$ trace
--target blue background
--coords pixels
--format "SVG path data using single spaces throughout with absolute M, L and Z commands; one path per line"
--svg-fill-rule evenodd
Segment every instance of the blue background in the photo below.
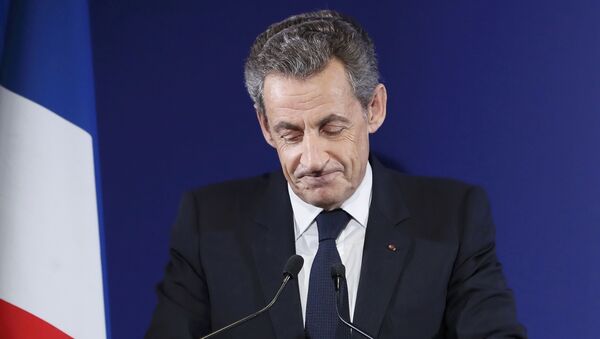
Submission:
M 498 251 L 508 279 L 516 295 L 520 320 L 526 325 L 532 338 L 597 338 L 600 309 L 600 150 L 600 1 L 566 1 L 544 0 L 518 1 L 417 1 L 378 2 L 314 1 L 214 2 L 137 0 L 133 1 L 91 1 L 91 13 L 99 135 L 104 197 L 106 248 L 113 338 L 141 338 L 148 324 L 155 302 L 154 288 L 166 263 L 169 232 L 182 191 L 201 185 L 256 174 L 278 168 L 276 154 L 262 140 L 250 100 L 243 85 L 243 63 L 253 39 L 270 24 L 291 14 L 328 7 L 350 14 L 363 24 L 375 42 L 383 79 L 389 94 L 388 117 L 382 129 L 372 139 L 372 149 L 408 173 L 452 177 L 483 185 L 491 197 L 497 228 Z

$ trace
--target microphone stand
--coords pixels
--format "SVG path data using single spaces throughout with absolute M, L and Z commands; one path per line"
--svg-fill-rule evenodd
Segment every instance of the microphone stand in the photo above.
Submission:
M 372 337 L 355 326 L 351 322 L 344 320 L 339 311 L 340 298 L 341 282 L 345 280 L 345 268 L 343 264 L 339 263 L 333 265 L 331 269 L 331 274 L 334 282 L 334 286 L 336 297 L 336 304 L 335 302 L 336 313 L 340 321 L 344 324 L 350 328 L 350 333 L 352 337 L 352 330 L 354 330 L 366 338 L 373 339 Z
M 288 282 L 291 278 L 291 275 L 286 275 L 281 285 L 276 293 L 274 297 L 270 302 L 270 303 L 260 310 L 241 319 L 224 327 L 201 338 L 201 339 L 205 339 L 210 338 L 222 332 L 237 326 L 247 321 L 252 319 L 265 312 L 274 305 L 279 296 Z
M 284 278 L 280 286 L 272 300 L 264 307 L 258 311 L 247 316 L 209 334 L 200 338 L 201 339 L 205 339 L 210 338 L 218 334 L 235 327 L 260 315 L 270 309 L 274 305 L 282 291 L 290 280 L 295 278 L 301 269 L 304 261 L 302 257 L 298 255 L 292 255 L 287 261 L 283 271 Z
M 345 325 L 349 327 L 351 332 L 351 337 L 352 335 L 352 330 L 354 330 L 366 338 L 373 339 L 375 339 L 369 335 L 358 328 L 349 322 L 344 319 L 343 318 L 339 312 L 338 304 L 340 303 L 340 291 L 336 289 L 336 312 L 338 317 Z

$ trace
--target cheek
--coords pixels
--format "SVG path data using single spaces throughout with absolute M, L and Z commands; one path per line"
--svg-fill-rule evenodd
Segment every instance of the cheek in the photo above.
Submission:
M 291 147 L 288 145 L 282 144 L 277 146 L 277 151 L 280 162 L 285 171 L 289 172 L 291 174 L 295 170 L 299 163 L 300 155 L 298 151 L 297 151 L 295 147 Z
M 347 162 L 351 162 L 353 166 L 359 165 L 357 163 L 363 162 L 365 157 L 369 158 L 368 157 L 368 153 L 369 147 L 368 142 L 368 138 L 362 135 L 354 135 L 348 138 L 341 143 L 337 151 L 340 156 Z
M 362 134 L 357 135 L 356 144 L 356 151 L 358 155 L 361 159 L 366 156 L 367 157 L 368 157 L 369 147 L 369 134 L 365 125 L 365 127 Z
M 354 185 L 359 184 L 361 176 L 360 175 L 368 160 L 369 152 L 369 145 L 368 134 L 363 134 L 354 135 L 352 140 L 346 146 L 344 153 L 340 153 L 345 162 L 346 174 L 347 179 Z

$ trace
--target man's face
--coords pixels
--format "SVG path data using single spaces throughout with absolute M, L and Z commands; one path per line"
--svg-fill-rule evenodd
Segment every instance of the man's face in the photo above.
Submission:
M 305 202 L 328 210 L 338 207 L 354 193 L 364 176 L 369 152 L 369 133 L 374 133 L 383 122 L 385 115 L 385 88 L 381 84 L 376 88 L 372 102 L 365 111 L 354 94 L 342 63 L 334 58 L 323 71 L 307 79 L 297 79 L 276 74 L 269 75 L 265 78 L 263 96 L 266 116 L 258 115 L 263 134 L 268 143 L 276 149 L 285 176 L 293 191 Z

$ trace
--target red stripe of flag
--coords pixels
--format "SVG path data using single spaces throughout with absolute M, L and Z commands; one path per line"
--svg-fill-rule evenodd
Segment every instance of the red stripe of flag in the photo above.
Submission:
M 62 339 L 73 338 L 66 334 L 50 324 L 30 313 L 16 306 L 9 303 L 0 298 L 0 338 L 7 339 L 35 338 L 54 339 Z

